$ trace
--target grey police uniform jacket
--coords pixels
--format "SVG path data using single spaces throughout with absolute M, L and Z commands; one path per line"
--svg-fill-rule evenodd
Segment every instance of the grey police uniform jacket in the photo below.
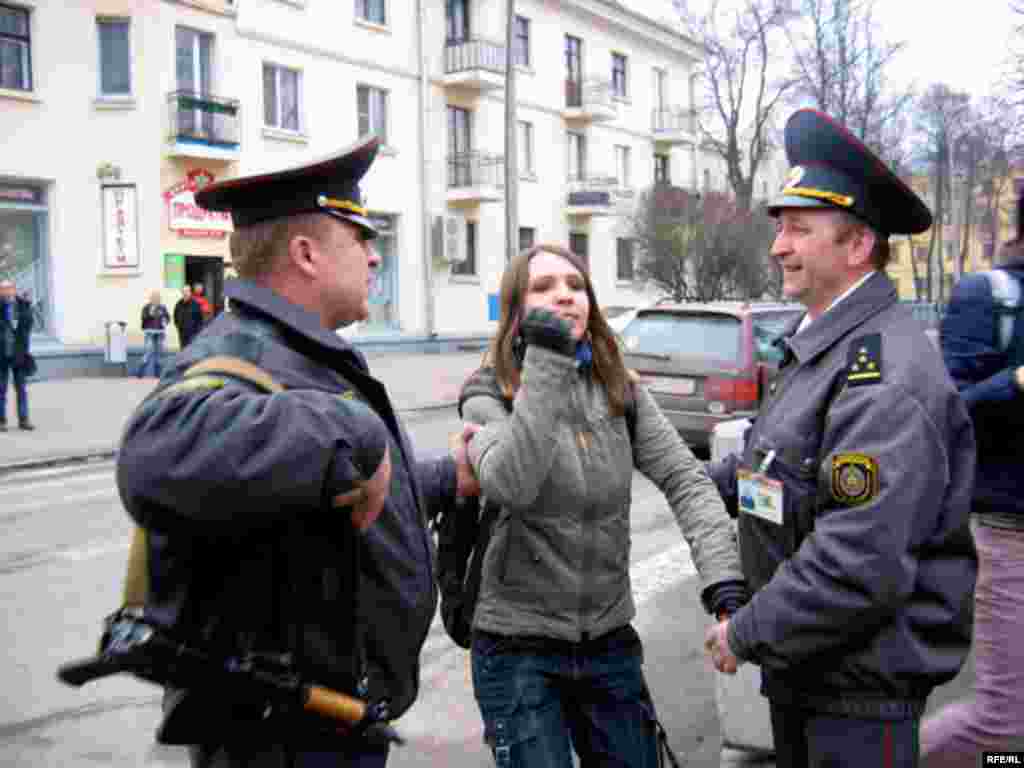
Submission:
M 527 635 L 575 641 L 597 637 L 629 623 L 635 614 L 629 571 L 631 485 L 634 465 L 663 491 L 687 543 L 700 576 L 707 609 L 707 588 L 724 581 L 742 579 L 734 527 L 711 480 L 642 386 L 635 386 L 637 405 L 636 444 L 632 446 L 624 416 L 611 417 L 605 390 L 587 373 L 578 372 L 573 359 L 539 347 L 527 348 L 522 381 L 511 415 L 501 403 L 499 393 L 464 396 L 463 419 L 485 425 L 469 444 L 469 453 L 484 495 L 503 506 L 484 560 L 480 594 L 473 621 L 474 628 L 504 635 Z
M 232 311 L 219 316 L 178 358 L 159 386 L 171 386 L 196 361 L 220 355 L 238 356 L 262 368 L 287 388 L 284 393 L 266 394 L 243 382 L 220 376 L 220 386 L 197 386 L 144 402 L 126 425 L 119 451 L 117 477 L 120 494 L 132 519 L 149 530 L 150 581 L 146 613 L 187 635 L 234 649 L 292 655 L 300 670 L 316 683 L 351 692 L 365 673 L 371 699 L 389 699 L 394 717 L 405 711 L 417 695 L 419 654 L 437 605 L 432 569 L 433 544 L 426 526 L 429 505 L 455 500 L 455 471 L 452 459 L 418 463 L 382 384 L 371 376 L 362 355 L 336 334 L 322 329 L 315 317 L 255 283 L 238 280 L 227 285 Z M 347 509 L 331 508 L 332 497 L 352 489 L 360 474 L 352 461 L 362 430 L 386 429 L 392 466 L 391 491 L 378 520 L 362 535 L 354 535 Z M 245 739 L 275 736 L 272 724 L 251 728 Z
M 739 520 L 741 555 L 753 598 L 730 622 L 729 644 L 737 656 L 762 664 L 764 692 L 772 699 L 820 710 L 884 718 L 916 716 L 933 687 L 954 677 L 969 651 L 970 605 L 976 574 L 976 557 L 967 523 L 975 465 L 975 445 L 970 420 L 936 348 L 907 308 L 898 304 L 894 284 L 879 272 L 801 332 L 788 338 L 786 360 L 747 438 L 741 467 L 757 470 L 767 462 L 765 474 L 785 486 L 782 525 L 747 512 L 741 498 Z M 711 470 L 728 501 L 736 502 L 735 457 Z

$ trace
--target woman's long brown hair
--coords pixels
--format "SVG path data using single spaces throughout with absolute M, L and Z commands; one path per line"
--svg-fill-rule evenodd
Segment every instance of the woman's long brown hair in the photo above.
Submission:
M 515 257 L 503 273 L 500 290 L 500 314 L 498 328 L 484 362 L 494 366 L 498 383 L 507 397 L 513 398 L 520 385 L 520 371 L 513 349 L 513 343 L 517 335 L 529 284 L 529 265 L 534 256 L 542 252 L 550 253 L 564 258 L 582 274 L 590 306 L 585 330 L 593 348 L 593 376 L 605 387 L 612 416 L 623 416 L 626 392 L 629 379 L 618 343 L 599 306 L 586 264 L 580 257 L 568 249 L 558 245 L 545 243 L 536 245 Z

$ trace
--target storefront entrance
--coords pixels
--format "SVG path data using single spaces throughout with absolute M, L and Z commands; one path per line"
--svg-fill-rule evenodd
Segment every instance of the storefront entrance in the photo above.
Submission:
M 224 310 L 224 261 L 218 257 L 185 255 L 184 281 L 194 288 L 198 284 L 203 286 L 203 294 L 211 304 L 215 316 Z

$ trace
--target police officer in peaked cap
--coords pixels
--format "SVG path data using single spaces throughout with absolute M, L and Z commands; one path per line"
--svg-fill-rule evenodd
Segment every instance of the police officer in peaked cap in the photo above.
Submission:
M 706 645 L 719 672 L 732 673 L 745 661 L 760 665 L 763 694 L 768 698 L 778 766 L 916 766 L 918 723 L 931 690 L 956 676 L 969 650 L 971 630 L 969 608 L 978 562 L 967 523 L 976 454 L 971 422 L 935 346 L 899 298 L 886 272 L 890 235 L 925 232 L 933 221 L 925 204 L 855 136 L 825 114 L 807 108 L 791 115 L 784 132 L 790 172 L 781 193 L 767 205 L 778 226 L 771 253 L 782 269 L 784 294 L 807 309 L 778 339 L 784 358 L 741 452 L 708 467 L 722 494 L 738 515 L 741 557 L 748 584 L 756 591 L 747 605 L 708 631 Z
M 438 506 L 478 491 L 462 446 L 452 457 L 418 462 L 383 385 L 372 374 L 363 355 L 334 331 L 367 317 L 369 280 L 380 259 L 370 245 L 376 233 L 358 188 L 378 150 L 373 137 L 326 158 L 289 169 L 222 181 L 198 192 L 198 205 L 232 214 L 231 259 L 239 278 L 226 286 L 232 310 L 217 317 L 183 353 L 129 420 L 118 455 L 118 489 L 129 513 L 147 531 L 149 571 L 146 612 L 181 637 L 201 645 L 291 658 L 302 678 L 386 707 L 392 718 L 402 715 L 418 695 L 418 657 L 435 611 L 436 595 L 431 566 L 432 543 L 425 523 Z M 192 765 L 306 768 L 384 765 L 389 748 L 303 717 L 277 715 L 258 702 L 233 699 L 229 691 L 199 690 L 190 697 L 192 732 L 181 737 L 191 747 Z

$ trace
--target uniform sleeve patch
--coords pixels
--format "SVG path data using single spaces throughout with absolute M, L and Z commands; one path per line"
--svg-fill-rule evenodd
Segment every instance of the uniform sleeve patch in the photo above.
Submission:
M 852 387 L 880 383 L 883 378 L 882 351 L 881 334 L 871 334 L 854 340 L 850 345 L 848 353 L 847 378 L 847 386 Z
M 837 503 L 849 506 L 854 506 L 867 503 L 877 496 L 879 487 L 878 462 L 874 457 L 859 453 L 838 453 L 832 459 L 831 486 L 832 497 Z

